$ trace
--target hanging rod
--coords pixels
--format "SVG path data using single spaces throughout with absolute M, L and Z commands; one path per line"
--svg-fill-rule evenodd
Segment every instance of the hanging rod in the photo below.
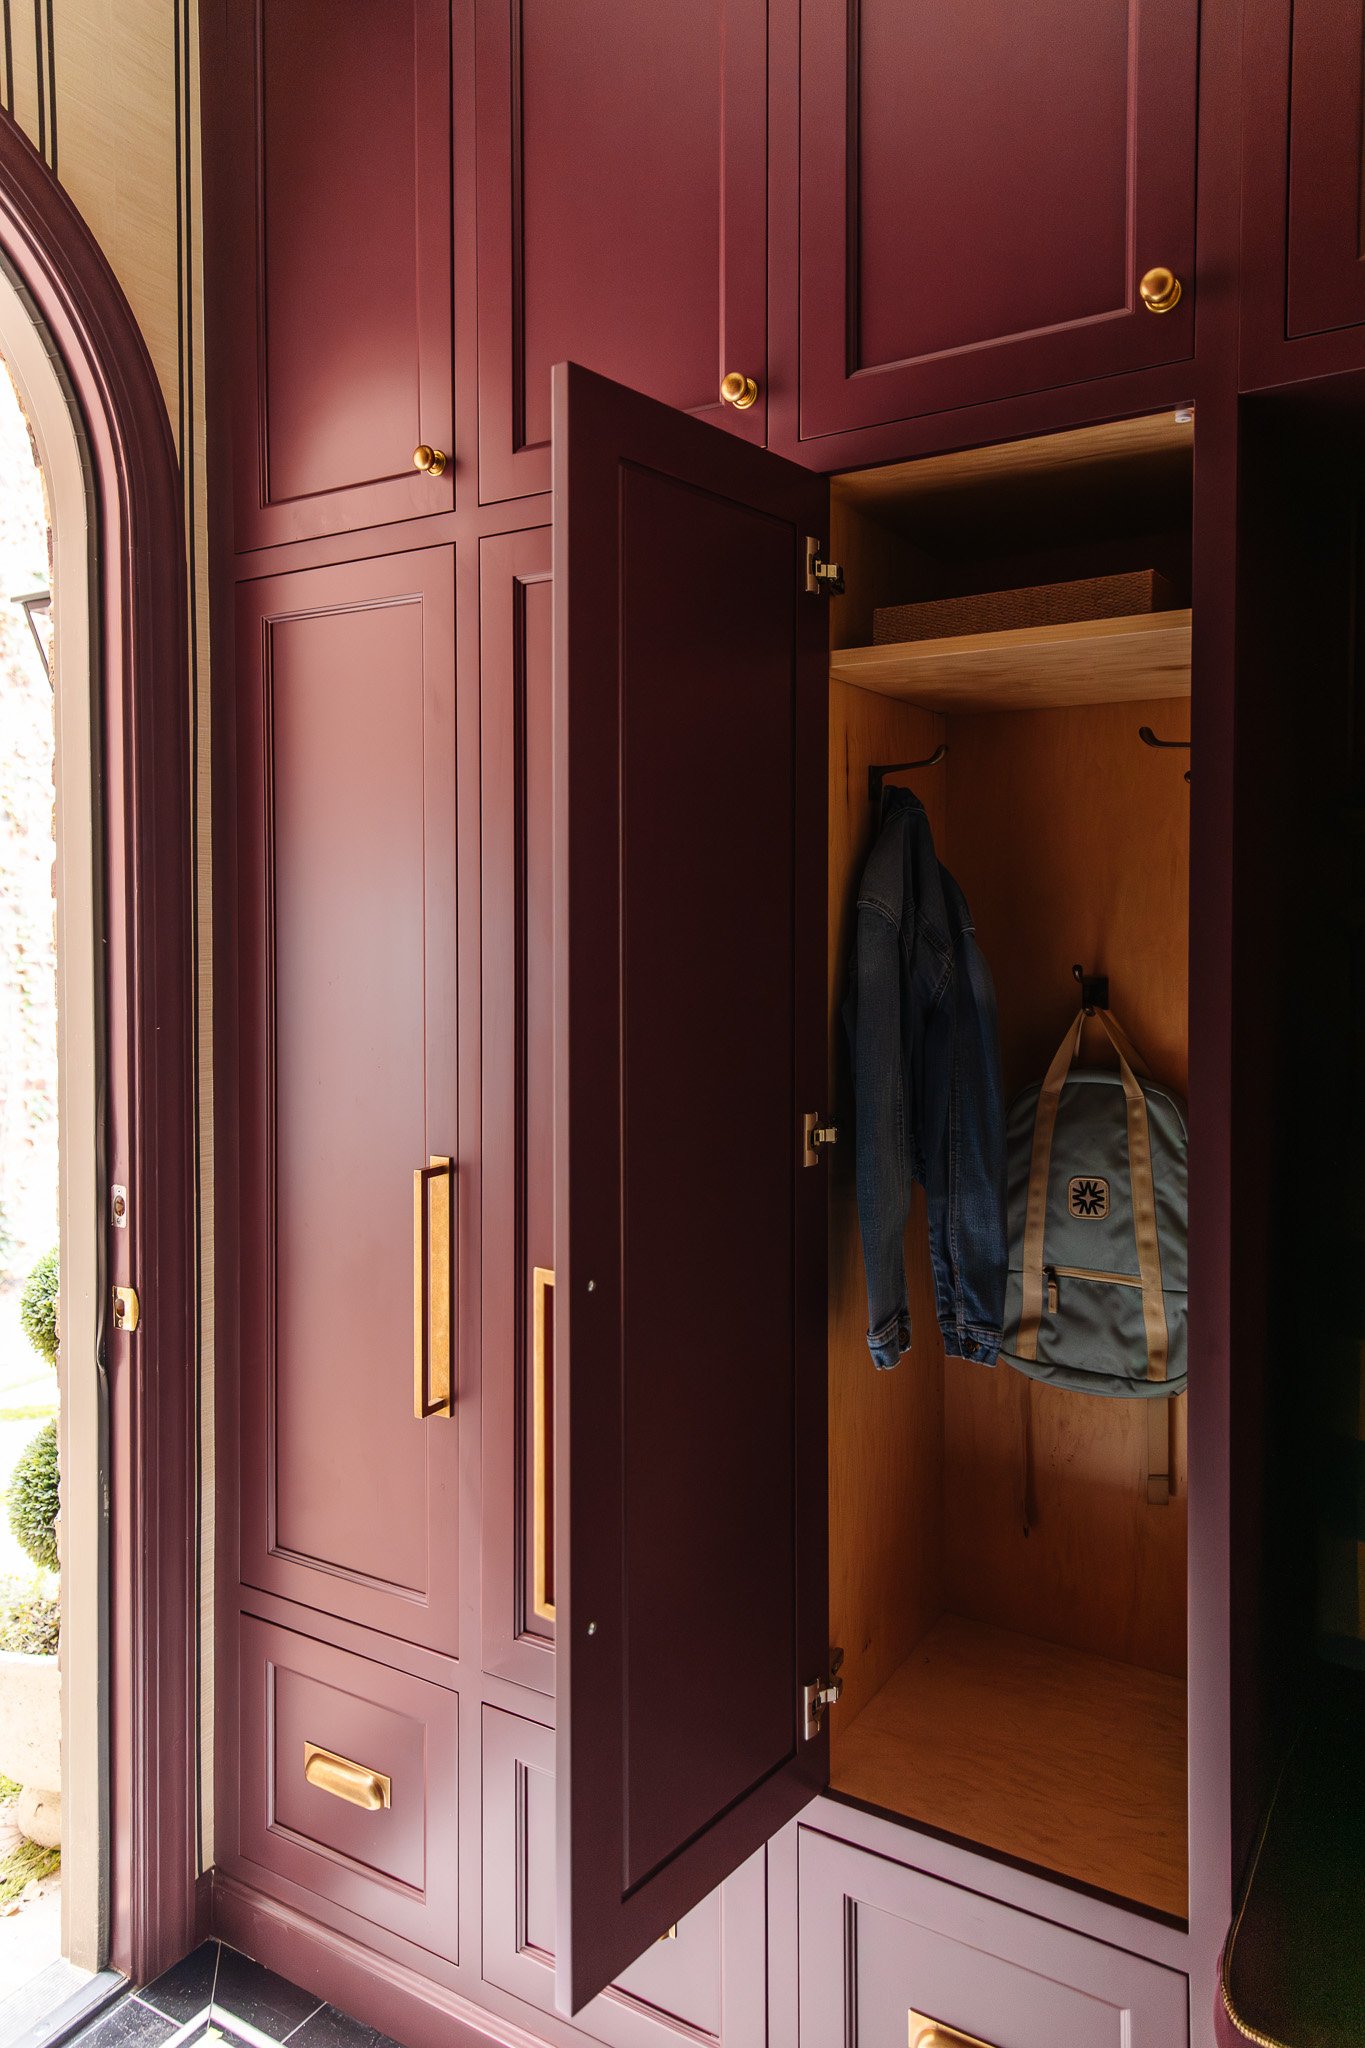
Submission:
M 1190 740 L 1165 740 L 1158 737 L 1150 726 L 1144 725 L 1139 730 L 1138 737 L 1148 747 L 1160 750 L 1189 750 L 1191 745 Z M 1184 779 L 1189 782 L 1191 778 L 1187 769 Z
M 921 760 L 892 764 L 870 765 L 868 769 L 868 786 L 869 800 L 875 808 L 880 806 L 884 778 L 888 775 L 936 767 L 947 757 L 948 747 L 941 743 L 930 756 Z

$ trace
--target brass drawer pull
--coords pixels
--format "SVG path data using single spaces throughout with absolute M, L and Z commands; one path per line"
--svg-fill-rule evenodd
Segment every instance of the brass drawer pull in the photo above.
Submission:
M 912 2010 L 908 2013 L 908 2048 L 993 2048 L 991 2044 Z
M 388 1809 L 391 1804 L 391 1782 L 388 1776 L 305 1741 L 304 1748 L 304 1773 L 306 1781 L 313 1787 L 370 1811 Z
M 551 1503 L 553 1472 L 551 1429 L 553 1390 L 552 1351 L 552 1299 L 554 1271 L 538 1266 L 533 1269 L 532 1426 L 532 1505 L 533 1611 L 540 1619 L 555 1620 L 552 1555 L 553 1535 Z
M 454 1162 L 448 1157 L 432 1156 L 427 1168 L 414 1170 L 414 1411 L 417 1419 L 453 1415 L 451 1352 L 452 1239 Z

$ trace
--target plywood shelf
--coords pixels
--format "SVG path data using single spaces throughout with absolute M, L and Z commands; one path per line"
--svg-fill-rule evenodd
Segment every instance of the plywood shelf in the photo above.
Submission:
M 1190 694 L 1191 612 L 1187 609 L 1049 626 L 1039 626 L 939 639 L 837 649 L 830 658 L 833 679 L 939 712 L 971 713 L 1056 708 L 1114 702 L 1185 698 Z
M 835 1791 L 1181 1919 L 1187 1910 L 1185 1686 L 1183 1680 L 947 1615 L 939 1620 L 858 1716 L 845 1726 L 835 1709 L 831 1781 Z

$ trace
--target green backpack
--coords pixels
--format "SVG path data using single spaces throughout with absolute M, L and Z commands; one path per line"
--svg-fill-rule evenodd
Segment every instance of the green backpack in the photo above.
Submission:
M 1010 1107 L 1007 1124 L 1009 1263 L 1001 1356 L 1023 1374 L 1066 1389 L 1148 1401 L 1148 1501 L 1161 1506 L 1169 1499 L 1170 1468 L 1166 1400 L 1185 1390 L 1187 1369 L 1187 1129 L 1184 1103 L 1152 1082 L 1140 1058 L 1107 1008 L 1079 1011 L 1042 1082 L 1023 1091 Z M 1085 1022 L 1091 1014 L 1101 1023 L 1118 1056 L 1118 1069 L 1076 1067 Z

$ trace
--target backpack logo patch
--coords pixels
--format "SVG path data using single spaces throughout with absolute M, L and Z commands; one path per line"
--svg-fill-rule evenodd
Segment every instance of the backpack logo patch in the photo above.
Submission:
M 1068 1190 L 1068 1208 L 1071 1216 L 1084 1220 L 1097 1220 L 1108 1216 L 1110 1205 L 1110 1192 L 1108 1180 L 1097 1176 L 1084 1176 L 1070 1179 Z

